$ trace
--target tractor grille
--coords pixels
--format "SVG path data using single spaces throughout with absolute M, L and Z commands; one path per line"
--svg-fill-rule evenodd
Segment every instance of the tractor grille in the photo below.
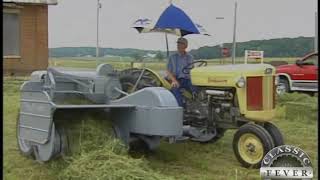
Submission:
M 247 77 L 247 110 L 262 110 L 263 106 L 263 94 L 262 90 L 263 82 L 262 83 L 263 78 L 261 77 Z
M 275 76 L 257 76 L 255 77 L 247 77 L 247 110 L 252 111 L 266 110 L 270 110 L 275 108 L 275 92 L 276 88 L 275 83 Z

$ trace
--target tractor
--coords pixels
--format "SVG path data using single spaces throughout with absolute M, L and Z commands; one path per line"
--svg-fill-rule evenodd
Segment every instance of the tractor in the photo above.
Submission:
M 192 83 L 197 89 L 196 94 L 183 89 L 182 93 L 184 97 L 185 105 L 183 112 L 183 138 L 202 143 L 209 143 L 215 142 L 221 138 L 228 129 L 237 129 L 233 139 L 233 149 L 236 157 L 244 167 L 258 168 L 265 154 L 273 148 L 284 144 L 283 136 L 278 128 L 271 122 L 275 116 L 276 94 L 276 88 L 278 80 L 275 74 L 275 68 L 267 64 L 246 64 L 214 65 L 208 65 L 208 61 L 199 60 L 192 63 L 183 68 L 183 73 L 190 73 Z M 171 89 L 170 82 L 162 70 L 158 73 L 149 68 L 131 68 L 123 70 L 120 75 L 120 81 L 122 85 L 122 90 L 130 94 L 141 89 L 148 87 L 163 87 L 169 90 Z

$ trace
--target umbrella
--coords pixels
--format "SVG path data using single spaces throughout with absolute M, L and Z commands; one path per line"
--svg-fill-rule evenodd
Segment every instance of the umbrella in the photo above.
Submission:
M 145 33 L 156 32 L 165 33 L 166 37 L 167 53 L 167 57 L 169 53 L 167 34 L 173 34 L 182 37 L 191 34 L 196 34 L 209 35 L 203 27 L 203 26 L 193 22 L 187 14 L 181 9 L 177 7 L 172 4 L 170 4 L 164 11 L 160 16 L 158 20 L 155 22 L 148 18 L 141 18 L 137 20 L 134 22 L 132 27 L 136 29 L 139 33 Z

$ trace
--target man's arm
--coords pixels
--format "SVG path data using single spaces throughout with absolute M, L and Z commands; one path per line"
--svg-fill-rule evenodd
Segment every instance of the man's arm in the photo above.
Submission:
M 173 58 L 174 57 L 170 56 L 169 59 L 167 66 L 167 75 L 172 82 L 171 83 L 172 87 L 178 87 L 179 85 L 178 81 L 177 81 L 176 77 L 173 72 L 174 72 L 174 66 L 173 62 L 174 64 Z

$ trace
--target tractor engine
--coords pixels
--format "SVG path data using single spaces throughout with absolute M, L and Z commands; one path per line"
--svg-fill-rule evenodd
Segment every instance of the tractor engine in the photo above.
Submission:
M 186 101 L 186 106 L 184 118 L 185 120 L 185 124 L 190 125 L 194 127 L 206 127 L 211 126 L 216 127 L 216 122 L 227 122 L 233 120 L 235 116 L 234 109 L 238 109 L 235 104 L 234 95 L 234 90 L 230 89 L 218 89 L 200 88 L 197 94 L 191 99 Z

